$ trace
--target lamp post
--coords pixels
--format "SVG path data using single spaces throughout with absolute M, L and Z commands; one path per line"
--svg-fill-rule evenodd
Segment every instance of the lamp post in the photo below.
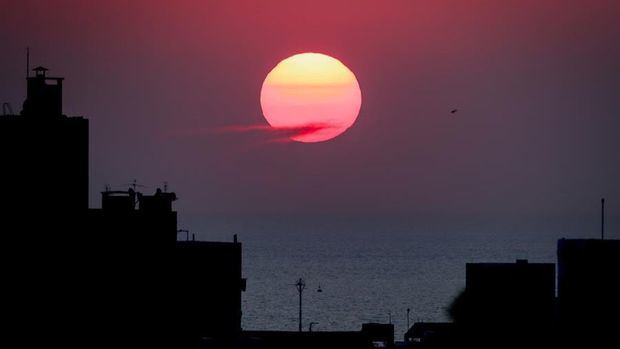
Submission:
M 302 295 L 303 291 L 305 288 L 305 283 L 302 278 L 299 278 L 299 279 L 295 285 L 298 291 L 299 295 L 299 332 L 302 332 Z
M 407 330 L 409 330 L 410 326 L 410 308 L 408 308 L 406 309 L 407 317 Z
M 318 324 L 318 322 L 310 322 L 309 325 L 309 332 L 312 332 L 312 326 Z

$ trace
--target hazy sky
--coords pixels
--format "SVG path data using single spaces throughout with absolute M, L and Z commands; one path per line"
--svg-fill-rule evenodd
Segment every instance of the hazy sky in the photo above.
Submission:
M 42 1 L 4 0 L 0 14 L 0 102 L 8 101 L 19 111 L 24 97 L 25 46 L 31 46 L 32 65 L 45 65 L 52 75 L 65 76 L 65 113 L 89 117 L 91 124 L 91 205 L 99 206 L 99 193 L 106 183 L 118 188 L 135 178 L 152 189 L 167 180 L 180 198 L 176 207 L 183 214 L 210 213 L 392 213 L 450 217 L 468 215 L 528 218 L 540 216 L 557 218 L 589 217 L 597 223 L 600 196 L 608 197 L 610 216 L 620 215 L 620 54 L 620 1 L 490 1 L 145 1 Z M 270 134 L 218 132 L 222 127 L 265 124 L 259 104 L 260 87 L 267 73 L 283 58 L 305 51 L 326 53 L 339 59 L 355 73 L 362 89 L 362 109 L 356 124 L 340 137 L 320 144 L 268 143 Z

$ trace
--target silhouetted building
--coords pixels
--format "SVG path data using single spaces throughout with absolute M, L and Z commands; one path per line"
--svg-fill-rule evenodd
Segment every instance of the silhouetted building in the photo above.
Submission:
M 445 323 L 421 322 L 420 323 L 416 323 L 404 334 L 404 341 L 410 348 L 443 348 L 450 347 L 456 344 L 455 339 L 455 325 L 452 323 Z
M 454 320 L 460 332 L 470 344 L 491 345 L 541 344 L 549 340 L 552 335 L 551 330 L 553 325 L 555 296 L 555 265 L 550 263 L 530 263 L 526 260 L 517 260 L 517 263 L 467 263 L 466 268 L 466 288 Z
M 227 339 L 240 334 L 241 294 L 246 282 L 241 277 L 241 243 L 177 242 L 177 214 L 171 206 L 177 195 L 159 189 L 152 195 L 144 195 L 133 190 L 102 192 L 101 209 L 88 209 L 88 120 L 81 117 L 68 117 L 62 114 L 62 78 L 46 77 L 47 68 L 37 67 L 34 77 L 27 77 L 27 96 L 21 115 L 0 116 L 0 144 L 3 148 L 0 181 L 3 185 L 0 228 L 15 256 L 4 278 L 6 298 L 12 303 L 4 310 L 17 335 L 30 346 L 97 347 L 197 347 L 202 336 Z
M 102 209 L 90 209 L 88 219 L 90 232 L 114 243 L 123 241 L 127 244 L 134 242 L 141 246 L 158 245 L 172 249 L 176 240 L 177 232 L 177 214 L 172 208 L 172 202 L 176 200 L 176 193 L 162 192 L 159 188 L 154 195 L 145 195 L 130 189 L 126 191 L 102 191 Z
M 373 347 L 384 348 L 392 348 L 394 345 L 394 325 L 390 323 L 389 324 L 377 323 L 363 323 L 361 332 L 368 338 L 371 343 Z
M 242 244 L 236 241 L 231 242 L 177 241 L 177 213 L 172 210 L 172 202 L 176 200 L 176 195 L 159 190 L 153 195 L 145 195 L 130 189 L 126 191 L 106 191 L 102 193 L 102 209 L 89 209 L 89 232 L 101 237 L 101 244 L 109 243 L 115 259 L 106 264 L 106 271 L 113 271 L 112 283 L 124 285 L 125 292 L 110 300 L 108 307 L 113 309 L 120 307 L 124 316 L 117 328 L 121 332 L 134 328 L 134 324 L 138 323 L 145 327 L 142 336 L 160 335 L 157 340 L 166 341 L 178 348 L 197 348 L 205 337 L 222 347 L 229 345 L 239 336 L 241 329 L 241 292 L 245 290 L 245 281 L 242 277 Z
M 179 241 L 176 244 L 174 286 L 177 291 L 174 305 L 177 322 L 177 331 L 184 337 L 198 339 L 205 337 L 214 340 L 230 341 L 238 337 L 241 331 L 241 292 L 245 291 L 246 280 L 242 278 L 242 244 L 235 239 L 233 242 Z
M 16 325 L 16 332 L 23 338 L 29 338 L 29 345 L 33 346 L 66 343 L 80 335 L 80 322 L 75 320 L 89 315 L 82 311 L 81 278 L 83 274 L 81 259 L 84 247 L 78 237 L 88 206 L 88 173 L 89 121 L 81 117 L 68 117 L 62 114 L 62 78 L 50 78 L 46 76 L 46 69 L 40 67 L 35 69 L 35 77 L 27 77 L 27 95 L 21 115 L 0 115 L 0 136 L 1 160 L 0 182 L 2 186 L 0 202 L 0 228 L 12 257 L 3 280 L 5 297 L 10 303 L 5 310 L 11 323 Z M 88 240 L 83 245 L 90 245 Z
M 614 347 L 620 344 L 617 332 L 620 325 L 620 282 L 617 278 L 620 274 L 620 240 L 580 239 L 559 239 L 557 248 L 558 262 L 558 297 L 563 335 L 566 341 L 574 343 L 579 342 L 590 345 L 603 343 L 608 347 Z
M 27 98 L 23 104 L 23 109 L 21 113 L 23 116 L 34 117 L 57 117 L 62 116 L 62 83 L 64 78 L 46 76 L 48 69 L 40 66 L 33 69 L 35 73 L 35 77 L 27 77 Z
M 45 213 L 51 211 L 62 212 L 88 209 L 88 158 L 89 140 L 88 120 L 81 117 L 68 117 L 62 114 L 62 78 L 51 78 L 46 76 L 47 69 L 40 67 L 34 69 L 36 76 L 27 78 L 27 96 L 21 115 L 0 116 L 0 147 L 2 151 L 2 171 L 0 171 L 0 182 L 3 186 L 0 208 L 13 214 L 21 214 L 27 211 Z

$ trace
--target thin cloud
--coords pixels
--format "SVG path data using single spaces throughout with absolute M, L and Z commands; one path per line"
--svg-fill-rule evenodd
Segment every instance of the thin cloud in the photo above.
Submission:
M 219 132 L 228 133 L 261 133 L 268 134 L 272 137 L 268 142 L 279 143 L 288 142 L 292 141 L 292 138 L 311 135 L 322 130 L 333 127 L 332 125 L 314 123 L 298 126 L 291 126 L 277 127 L 266 125 L 243 125 L 222 127 L 218 129 Z
M 261 135 L 265 137 L 264 143 L 285 143 L 292 142 L 294 138 L 312 135 L 323 130 L 336 127 L 332 124 L 318 123 L 305 124 L 307 125 L 278 127 L 263 124 L 249 125 L 235 125 L 207 128 L 201 127 L 177 129 L 166 132 L 166 136 L 174 138 L 180 137 L 212 135 L 217 134 L 250 134 Z

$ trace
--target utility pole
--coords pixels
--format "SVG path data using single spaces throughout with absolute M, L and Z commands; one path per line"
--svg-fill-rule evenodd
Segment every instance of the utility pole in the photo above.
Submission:
M 30 70 L 30 51 L 28 46 L 26 49 L 26 78 L 29 78 Z
M 302 332 L 302 297 L 303 289 L 304 291 L 306 285 L 302 278 L 300 278 L 295 285 L 298 291 L 299 295 L 299 332 Z

